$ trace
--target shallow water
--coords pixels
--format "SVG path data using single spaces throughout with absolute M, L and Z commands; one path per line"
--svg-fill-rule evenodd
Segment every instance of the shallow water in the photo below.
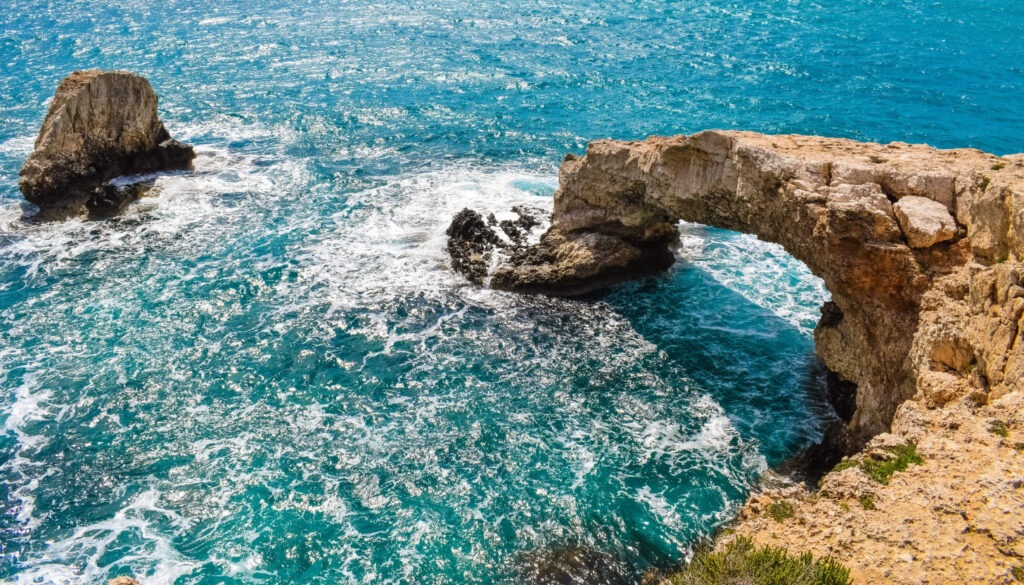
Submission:
M 0 579 L 20 583 L 94 583 L 129 571 L 147 583 L 487 583 L 513 580 L 531 552 L 580 545 L 613 554 L 635 570 L 684 558 L 694 539 L 730 516 L 762 471 L 814 440 L 823 416 L 810 333 L 826 291 L 805 268 L 776 247 L 742 235 L 686 224 L 674 270 L 589 300 L 555 300 L 479 290 L 449 272 L 443 251 L 446 222 L 463 206 L 499 211 L 518 203 L 550 208 L 560 159 L 595 137 L 635 138 L 718 127 L 973 146 L 1001 153 L 1024 151 L 1024 122 L 1014 106 L 1024 94 L 1021 3 L 803 2 L 505 3 L 236 2 L 54 2 L 16 0 L 0 17 L 0 418 Z M 95 66 L 132 69 L 153 81 L 171 134 L 199 146 L 195 173 L 161 176 L 153 193 L 115 221 L 27 223 L 15 181 L 56 84 L 70 70 Z

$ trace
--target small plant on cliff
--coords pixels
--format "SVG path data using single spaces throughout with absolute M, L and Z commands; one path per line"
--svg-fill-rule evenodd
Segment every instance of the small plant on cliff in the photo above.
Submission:
M 1019 565 L 1011 568 L 1011 574 L 1017 581 L 1024 582 L 1024 565 Z
M 766 509 L 768 515 L 776 521 L 781 523 L 785 520 L 794 516 L 795 511 L 791 503 L 785 500 L 777 500 L 768 505 Z
M 859 497 L 859 502 L 862 508 L 866 510 L 876 510 L 875 500 L 875 496 L 872 494 L 867 494 Z
M 861 468 L 870 478 L 879 483 L 887 485 L 895 472 L 904 471 L 912 464 L 922 464 L 924 460 L 917 452 L 916 443 L 908 442 L 904 444 L 886 448 L 893 456 L 888 459 L 882 460 L 868 459 L 862 462 Z
M 849 585 L 851 581 L 848 569 L 830 557 L 815 560 L 811 554 L 790 555 L 785 549 L 767 546 L 758 548 L 747 538 L 737 538 L 720 551 L 702 550 L 697 552 L 690 564 L 678 572 L 667 576 L 668 583 L 675 585 Z
M 853 467 L 858 468 L 876 482 L 887 485 L 895 472 L 906 470 L 910 464 L 921 464 L 925 461 L 917 452 L 916 444 L 909 441 L 905 444 L 888 447 L 884 449 L 890 453 L 891 457 L 881 460 L 868 458 L 864 459 L 845 459 L 834 467 L 832 471 L 837 472 Z
M 1004 438 L 1008 437 L 1009 431 L 1007 424 L 1001 420 L 992 420 L 989 424 L 988 431 L 993 434 L 998 436 Z
M 1018 442 L 1014 444 L 1014 449 L 1019 452 L 1024 452 L 1024 442 Z
M 845 459 L 836 464 L 832 471 L 833 472 L 838 472 L 853 467 L 860 467 L 860 462 L 855 459 Z
M 1001 170 L 1005 167 L 1005 163 L 998 163 L 994 164 L 991 166 L 991 170 L 996 171 Z

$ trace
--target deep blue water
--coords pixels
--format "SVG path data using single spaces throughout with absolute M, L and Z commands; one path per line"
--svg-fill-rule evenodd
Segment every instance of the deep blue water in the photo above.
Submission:
M 719 127 L 977 147 L 1002 154 L 1024 150 L 1024 3 L 1013 1 L 517 2 L 189 2 L 9 0 L 0 14 L 0 556 L 0 581 L 89 585 L 128 572 L 149 585 L 215 583 L 488 583 L 512 580 L 531 553 L 579 545 L 613 554 L 636 569 L 683 559 L 694 539 L 728 518 L 765 469 L 813 441 L 826 410 L 818 396 L 810 331 L 826 292 L 804 267 L 777 248 L 737 234 L 685 224 L 679 264 L 670 272 L 586 301 L 523 297 L 477 289 L 451 273 L 442 252 L 446 222 L 465 205 L 498 211 L 520 202 L 549 208 L 559 160 L 597 137 L 634 138 Z M 73 69 L 128 68 L 151 79 L 171 133 L 199 147 L 195 173 L 162 177 L 155 192 L 115 221 L 28 224 L 15 181 L 58 81 Z

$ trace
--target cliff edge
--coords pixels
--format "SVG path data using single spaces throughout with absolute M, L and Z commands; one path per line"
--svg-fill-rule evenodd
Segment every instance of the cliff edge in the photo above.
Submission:
M 1010 583 L 1024 579 L 1024 270 L 1024 155 L 997 156 L 972 149 L 942 150 L 907 143 L 875 144 L 808 136 L 709 131 L 690 136 L 654 137 L 641 142 L 599 141 L 589 144 L 585 157 L 568 156 L 561 168 L 550 227 L 534 245 L 493 245 L 478 237 L 472 247 L 473 280 L 503 290 L 560 295 L 583 294 L 629 278 L 660 271 L 673 264 L 680 219 L 743 232 L 780 244 L 824 281 L 833 298 L 825 304 L 814 335 L 817 354 L 855 393 L 855 410 L 836 409 L 849 417 L 840 449 L 853 454 L 822 479 L 819 491 L 810 492 L 803 484 L 767 489 L 751 497 L 718 545 L 738 535 L 760 543 L 833 556 L 850 568 L 856 583 Z

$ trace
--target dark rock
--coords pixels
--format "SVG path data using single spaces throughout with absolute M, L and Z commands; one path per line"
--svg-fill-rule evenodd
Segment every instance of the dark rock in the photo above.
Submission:
M 629 582 L 626 567 L 611 555 L 591 549 L 580 547 L 566 547 L 526 555 L 523 560 L 522 581 L 529 585 L 625 585 Z
M 845 422 L 851 422 L 856 409 L 857 384 L 843 379 L 840 375 L 829 370 L 826 375 L 826 388 L 827 398 L 839 418 Z
M 501 243 L 500 238 L 479 213 L 469 209 L 463 209 L 453 219 L 445 233 L 448 237 L 447 248 L 454 269 L 465 276 L 474 283 L 481 284 L 487 275 L 487 255 Z
M 818 327 L 834 327 L 840 324 L 844 317 L 843 313 L 839 306 L 834 301 L 826 301 L 820 308 L 821 316 L 818 323 Z
M 97 219 L 114 216 L 121 212 L 127 205 L 143 196 L 153 185 L 155 181 L 141 181 L 136 183 L 120 184 L 106 183 L 95 189 L 92 195 L 86 200 L 85 205 L 91 218 Z
M 793 480 L 802 482 L 812 489 L 816 489 L 818 483 L 824 475 L 831 471 L 844 457 L 854 451 L 850 449 L 845 426 L 841 421 L 831 420 L 826 423 L 822 430 L 822 439 L 816 443 L 811 445 L 792 457 L 788 458 L 775 467 L 776 472 Z
M 527 247 L 527 241 L 532 230 L 541 225 L 541 217 L 545 212 L 541 210 L 518 206 L 511 209 L 519 216 L 513 220 L 498 221 L 493 213 L 489 214 L 486 219 L 478 212 L 468 209 L 462 209 L 453 219 L 446 232 L 448 237 L 447 248 L 454 269 L 475 283 L 482 284 L 488 276 L 493 252 L 500 251 L 507 255 L 513 255 Z
M 525 245 L 528 237 L 532 229 L 539 226 L 542 222 L 537 215 L 544 213 L 539 210 L 531 209 L 520 206 L 514 206 L 511 211 L 517 213 L 518 218 L 514 220 L 504 220 L 499 223 L 500 228 L 504 231 L 515 244 L 521 246 Z

